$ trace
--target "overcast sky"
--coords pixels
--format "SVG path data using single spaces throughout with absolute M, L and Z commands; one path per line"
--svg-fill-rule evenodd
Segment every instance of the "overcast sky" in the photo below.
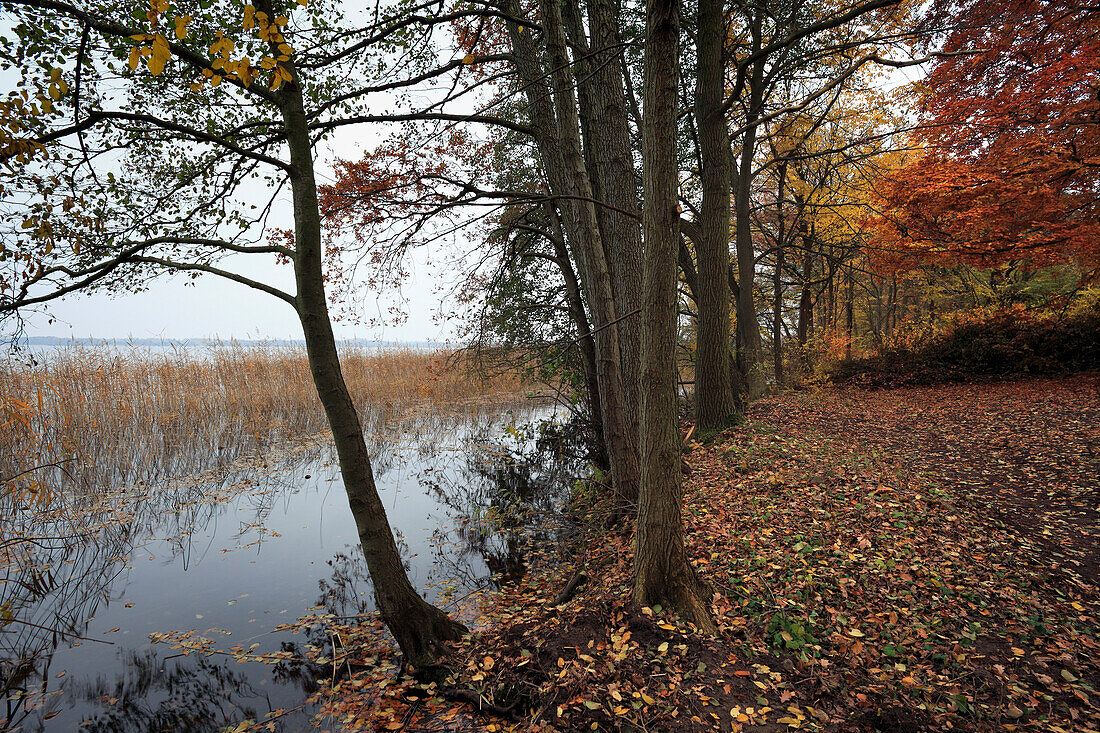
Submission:
M 123 338 L 178 338 L 301 339 L 301 327 L 293 310 L 283 301 L 211 275 L 192 280 L 177 276 L 163 277 L 151 283 L 147 291 L 114 296 L 73 294 L 51 305 L 49 313 L 53 320 L 38 313 L 27 317 L 27 336 Z M 362 293 L 362 305 L 358 307 L 365 324 L 333 323 L 337 337 L 393 341 L 448 340 L 453 330 L 437 321 L 438 314 L 450 311 L 441 288 L 447 285 L 435 268 L 414 260 L 410 265 L 411 273 L 400 293 Z M 262 279 L 292 291 L 292 283 L 286 282 L 290 268 L 264 269 Z M 403 323 L 395 323 L 388 311 L 393 304 L 409 316 Z M 259 275 L 256 268 L 236 267 L 237 271 Z M 381 325 L 366 325 L 372 319 Z
M 83 338 L 142 338 L 301 339 L 301 326 L 290 306 L 271 296 L 209 274 L 192 279 L 185 276 L 165 274 L 146 284 L 144 292 L 108 295 L 75 293 L 49 304 L 47 313 L 25 313 L 26 335 Z M 372 292 L 361 288 L 357 296 L 361 323 L 334 320 L 336 337 L 391 341 L 446 341 L 454 338 L 454 329 L 439 317 L 453 312 L 448 296 L 457 273 L 444 273 L 438 264 L 449 259 L 441 247 L 455 253 L 455 243 L 442 244 L 437 239 L 432 252 L 415 251 L 403 262 L 409 276 L 399 291 Z M 355 161 L 381 141 L 388 131 L 384 126 L 358 126 L 334 136 L 318 150 L 317 177 L 323 183 L 334 182 L 331 165 L 337 157 Z M 238 255 L 219 261 L 221 267 L 294 293 L 292 268 L 273 264 L 267 255 Z M 292 228 L 290 194 L 284 193 L 268 220 L 268 227 Z M 247 183 L 240 190 L 262 203 L 267 197 L 264 188 Z M 464 235 L 459 232 L 460 247 L 470 246 Z M 393 310 L 407 315 L 402 319 L 395 318 Z

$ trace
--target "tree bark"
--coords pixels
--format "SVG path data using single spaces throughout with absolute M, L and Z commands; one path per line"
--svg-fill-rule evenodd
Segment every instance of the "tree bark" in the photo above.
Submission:
M 805 347 L 813 327 L 813 292 L 810 284 L 812 277 L 814 255 L 812 248 L 812 239 L 808 231 L 808 227 L 803 222 L 802 227 L 802 238 L 804 250 L 804 256 L 802 268 L 802 279 L 799 303 L 799 311 L 797 331 L 797 336 L 800 347 Z
M 701 430 L 720 429 L 728 424 L 734 412 L 731 376 L 730 341 L 730 293 L 727 275 L 730 264 L 729 238 L 730 230 L 730 153 L 725 115 L 722 108 L 725 86 L 723 55 L 725 32 L 724 5 L 723 0 L 699 0 L 697 42 L 696 117 L 700 144 L 702 197 L 698 238 L 695 242 L 698 265 L 697 289 L 693 288 L 698 310 L 698 327 L 695 386 L 695 406 L 697 426 Z
M 620 363 L 621 356 L 613 288 L 605 250 L 600 235 L 590 181 L 584 160 L 577 109 L 559 4 L 553 0 L 543 0 L 541 8 L 551 89 L 543 81 L 544 74 L 536 60 L 539 56 L 529 33 L 521 33 L 513 23 L 508 26 L 518 73 L 530 106 L 530 117 L 549 183 L 554 194 L 564 196 L 561 211 L 582 285 L 590 307 L 595 337 L 601 409 L 615 492 L 616 515 L 636 505 L 638 493 L 638 461 L 636 439 L 628 425 Z M 514 3 L 513 12 L 521 12 Z
M 643 223 L 646 241 L 641 396 L 642 401 L 641 466 L 642 478 L 635 538 L 635 601 L 643 606 L 660 605 L 678 611 L 683 617 L 710 631 L 715 628 L 710 616 L 707 590 L 686 560 L 683 537 L 680 450 L 676 407 L 677 257 L 679 218 L 677 211 L 677 131 L 676 127 L 679 15 L 678 0 L 647 0 L 645 59 L 643 163 L 645 198 Z
M 757 127 L 754 123 L 758 119 L 763 100 L 762 91 L 764 64 L 763 59 L 753 65 L 746 123 L 749 125 L 743 135 L 740 159 L 736 177 L 736 246 L 738 277 L 740 288 L 737 300 L 737 325 L 740 341 L 738 364 L 747 393 L 747 399 L 752 400 L 764 392 L 764 381 L 761 369 L 761 335 L 754 302 L 755 260 L 750 217 L 751 213 L 751 189 L 753 177 L 753 165 L 757 136 Z M 760 44 L 760 17 L 753 20 L 753 50 L 758 52 Z
M 780 388 L 785 380 L 783 364 L 782 323 L 783 316 L 782 311 L 783 294 L 782 285 L 782 270 L 784 265 L 785 245 L 786 234 L 783 207 L 787 165 L 783 161 L 778 167 L 779 175 L 776 206 L 777 218 L 777 233 L 775 249 L 773 278 L 773 331 L 772 335 L 773 347 L 773 358 L 775 386 Z
M 596 178 L 599 182 L 599 198 L 610 206 L 597 208 L 602 241 L 609 259 L 616 309 L 620 316 L 638 311 L 641 304 L 643 242 L 639 220 L 621 212 L 640 212 L 634 157 L 631 144 L 622 64 L 617 61 L 624 51 L 612 0 L 590 0 L 587 4 L 593 68 L 592 81 L 595 92 L 592 99 L 594 105 Z M 621 367 L 628 431 L 636 437 L 640 428 L 640 400 L 639 395 L 641 314 L 622 319 L 617 327 L 621 354 Z
M 415 666 L 426 665 L 446 653 L 444 642 L 459 640 L 466 628 L 423 599 L 409 581 L 377 490 L 359 417 L 343 378 L 327 306 L 322 267 L 322 244 L 311 141 L 300 87 L 296 81 L 285 83 L 279 97 L 293 171 L 290 175 L 295 227 L 294 269 L 297 287 L 297 308 L 303 331 L 311 373 L 333 434 L 343 481 L 373 585 L 378 610 L 408 661 Z
M 854 324 L 854 281 L 852 268 L 849 266 L 847 274 L 846 303 L 845 302 L 846 314 L 846 359 L 851 361 L 853 354 Z
M 597 443 L 594 453 L 593 460 L 601 470 L 609 470 L 607 451 L 599 392 L 595 343 L 585 309 L 578 280 L 570 260 L 559 218 L 553 205 L 547 204 L 553 235 L 552 240 L 555 250 L 555 255 L 566 286 L 567 301 L 578 335 L 578 345 L 582 358 L 589 416 Z

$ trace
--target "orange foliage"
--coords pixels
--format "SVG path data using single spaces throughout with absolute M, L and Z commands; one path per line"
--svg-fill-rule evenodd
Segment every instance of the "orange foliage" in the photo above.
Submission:
M 1016 0 L 1007 4 L 990 0 L 967 0 L 961 4 L 942 0 L 932 13 L 965 21 L 945 37 L 944 50 L 951 53 L 981 48 L 982 52 L 940 58 L 926 81 L 918 142 L 924 146 L 923 154 L 881 182 L 882 214 L 870 223 L 879 245 L 903 261 L 948 260 L 984 266 L 1015 259 L 1028 259 L 1038 264 L 1073 262 L 1088 266 L 1100 263 L 1100 15 L 1068 0 Z

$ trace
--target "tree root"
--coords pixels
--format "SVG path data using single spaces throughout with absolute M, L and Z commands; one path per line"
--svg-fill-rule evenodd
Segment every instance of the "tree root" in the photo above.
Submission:
M 521 715 L 517 712 L 518 700 L 507 706 L 496 705 L 486 700 L 483 695 L 474 690 L 459 688 L 449 688 L 440 690 L 438 694 L 445 699 L 451 701 L 465 703 L 477 711 L 513 721 L 521 720 Z
M 569 602 L 576 594 L 589 580 L 588 576 L 584 572 L 579 572 L 572 578 L 563 590 L 548 606 L 552 607 L 562 605 Z

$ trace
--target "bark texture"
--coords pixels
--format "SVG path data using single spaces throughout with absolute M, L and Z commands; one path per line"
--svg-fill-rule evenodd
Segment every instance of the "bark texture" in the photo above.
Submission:
M 749 401 L 762 394 L 765 386 L 761 363 L 761 337 L 753 290 L 755 278 L 755 254 L 752 238 L 751 219 L 751 188 L 753 177 L 753 161 L 757 139 L 757 122 L 763 99 L 762 91 L 764 64 L 762 60 L 755 63 L 751 75 L 747 118 L 736 178 L 736 248 L 738 280 L 741 288 L 737 298 L 737 325 L 739 341 L 738 365 Z M 753 21 L 753 50 L 758 52 L 760 44 L 760 17 Z
M 590 0 L 587 4 L 591 39 L 592 67 L 591 83 L 595 90 L 592 99 L 594 123 L 592 143 L 594 148 L 595 178 L 598 183 L 597 198 L 608 204 L 597 208 L 598 222 L 611 269 L 616 309 L 620 316 L 637 312 L 641 306 L 642 270 L 642 235 L 639 220 L 629 214 L 640 213 L 633 153 L 631 145 L 622 65 L 617 58 L 624 52 L 612 0 Z M 640 424 L 640 401 L 639 394 L 641 313 L 623 319 L 618 325 L 623 385 L 628 427 L 632 435 L 637 435 Z
M 554 0 L 543 0 L 540 6 L 545 38 L 545 53 L 541 52 L 529 32 L 523 33 L 513 24 L 508 25 L 515 65 L 529 104 L 529 115 L 547 180 L 554 195 L 561 197 L 559 209 L 581 285 L 590 308 L 597 361 L 597 373 L 602 416 L 618 511 L 622 512 L 636 504 L 638 491 L 638 459 L 636 438 L 629 425 L 622 377 L 619 326 L 611 274 L 605 248 L 600 234 L 591 182 L 584 158 L 573 78 L 571 74 L 560 4 Z M 539 61 L 545 55 L 549 72 L 544 71 Z M 512 13 L 519 14 L 521 9 L 513 2 Z
M 783 315 L 782 311 L 783 295 L 782 273 L 784 265 L 786 231 L 783 206 L 784 201 L 787 163 L 782 161 L 778 167 L 779 173 L 776 204 L 777 232 L 774 257 L 773 282 L 772 324 L 773 360 L 775 385 L 780 388 L 785 381 L 782 337 Z
M 635 601 L 642 605 L 661 604 L 707 630 L 715 630 L 710 616 L 707 590 L 686 560 L 683 536 L 680 455 L 676 399 L 677 251 L 678 247 L 676 111 L 677 103 L 679 11 L 678 0 L 647 0 L 644 91 L 643 96 L 643 162 L 645 201 L 643 220 L 646 246 L 642 356 L 641 484 L 635 540 Z
M 695 405 L 697 425 L 702 430 L 721 429 L 728 424 L 734 411 L 731 376 L 730 341 L 730 293 L 727 274 L 730 263 L 729 241 L 730 229 L 730 154 L 723 102 L 725 90 L 723 51 L 726 34 L 722 0 L 699 0 L 697 43 L 696 116 L 701 157 L 702 202 L 698 225 L 699 235 L 695 242 L 698 265 L 697 285 L 693 290 L 698 311 L 698 327 L 695 386 Z

